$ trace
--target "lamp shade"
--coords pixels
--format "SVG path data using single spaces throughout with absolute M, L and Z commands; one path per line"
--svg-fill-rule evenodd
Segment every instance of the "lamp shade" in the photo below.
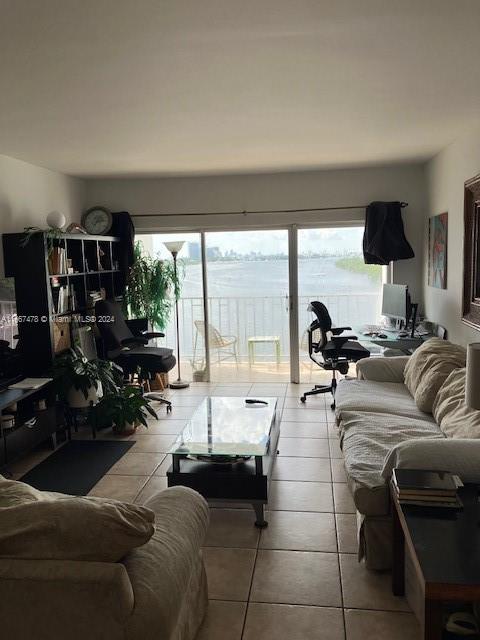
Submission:
M 184 244 L 184 241 L 172 241 L 170 242 L 164 242 L 164 245 L 169 252 L 173 254 L 178 254 L 182 248 Z
M 480 410 L 480 343 L 473 343 L 468 345 L 467 353 L 465 396 L 466 404 L 473 409 Z

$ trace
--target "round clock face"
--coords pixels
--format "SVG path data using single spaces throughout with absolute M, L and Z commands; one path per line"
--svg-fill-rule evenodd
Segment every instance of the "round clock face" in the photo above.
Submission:
M 100 207 L 93 207 L 84 213 L 82 217 L 82 223 L 88 233 L 94 235 L 103 235 L 109 232 L 112 225 L 112 215 L 107 209 Z

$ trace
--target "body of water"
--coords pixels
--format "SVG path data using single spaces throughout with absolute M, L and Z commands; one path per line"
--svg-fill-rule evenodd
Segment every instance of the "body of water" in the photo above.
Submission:
M 288 278 L 288 260 L 266 260 L 262 261 L 218 261 L 208 263 L 209 322 L 223 335 L 236 336 L 238 351 L 243 358 L 248 354 L 248 337 L 273 335 L 280 337 L 282 358 L 287 358 L 289 350 L 289 316 L 287 310 Z M 334 324 L 357 326 L 377 321 L 379 310 L 381 283 L 372 279 L 368 275 L 351 272 L 336 266 L 337 257 L 305 258 L 299 260 L 299 338 L 302 343 L 302 337 L 312 318 L 307 309 L 310 300 L 322 300 L 329 310 Z M 197 339 L 197 355 L 203 353 L 203 341 L 194 322 L 203 321 L 202 278 L 200 264 L 187 264 L 185 270 L 180 306 L 180 319 L 182 351 L 187 357 L 193 356 L 195 341 Z M 174 344 L 175 329 L 172 317 L 166 332 L 166 344 Z M 272 347 L 258 345 L 258 358 L 271 357 Z
M 208 263 L 208 297 L 281 296 L 288 294 L 288 260 L 245 261 L 221 261 Z M 337 257 L 320 257 L 318 258 L 299 258 L 299 296 L 308 296 L 314 293 L 336 294 L 343 293 L 376 293 L 382 286 L 367 275 L 351 272 L 336 266 Z M 185 277 L 182 287 L 182 298 L 201 296 L 202 292 L 201 264 L 187 264 L 185 272 Z

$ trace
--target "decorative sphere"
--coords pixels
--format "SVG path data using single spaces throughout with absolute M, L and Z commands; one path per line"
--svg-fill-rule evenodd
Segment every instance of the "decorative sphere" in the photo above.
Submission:
M 64 214 L 57 211 L 53 211 L 48 214 L 46 219 L 47 223 L 51 228 L 56 229 L 60 229 L 64 227 L 66 223 L 66 218 Z

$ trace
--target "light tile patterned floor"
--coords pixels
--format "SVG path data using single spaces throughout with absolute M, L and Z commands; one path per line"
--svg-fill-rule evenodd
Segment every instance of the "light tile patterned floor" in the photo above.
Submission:
M 419 640 L 420 630 L 404 599 L 392 597 L 390 589 L 389 575 L 369 573 L 356 559 L 356 521 L 354 505 L 348 489 L 329 397 L 319 396 L 308 398 L 306 406 L 297 401 L 300 393 L 311 385 L 273 384 L 270 379 L 265 383 L 241 384 L 241 395 L 277 395 L 283 414 L 281 428 L 280 453 L 275 466 L 267 514 L 269 527 L 259 532 L 253 525 L 253 510 L 244 508 L 212 509 L 210 529 L 203 548 L 209 582 L 210 608 L 197 640 L 357 640 Z M 168 419 L 163 408 L 159 410 L 160 418 L 148 432 L 143 430 L 132 437 L 136 444 L 91 491 L 92 495 L 112 497 L 141 503 L 154 493 L 166 487 L 166 472 L 170 463 L 165 451 L 206 394 L 226 395 L 240 391 L 236 383 L 218 385 L 197 383 L 186 389 L 171 392 L 174 409 Z M 44 458 L 47 453 L 37 452 L 12 468 L 17 477 Z

